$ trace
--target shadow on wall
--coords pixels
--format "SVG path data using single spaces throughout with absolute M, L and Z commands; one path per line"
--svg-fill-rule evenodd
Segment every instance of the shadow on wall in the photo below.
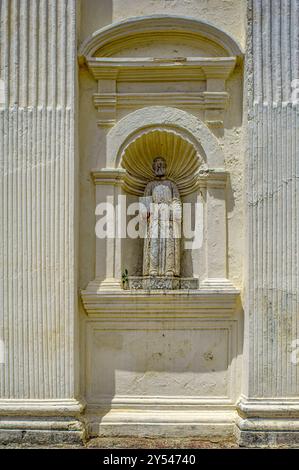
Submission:
M 142 326 L 139 321 L 134 323 L 125 321 L 114 326 L 97 322 L 88 322 L 86 341 L 86 368 L 84 381 L 85 391 L 85 398 L 88 404 L 89 419 L 98 426 L 111 409 L 124 410 L 151 409 L 182 410 L 191 399 L 196 410 L 199 405 L 195 403 L 225 406 L 230 402 L 233 406 L 239 396 L 241 385 L 240 362 L 243 349 L 242 326 L 243 316 L 240 304 L 233 319 L 202 319 L 195 321 L 162 320 L 149 322 Z

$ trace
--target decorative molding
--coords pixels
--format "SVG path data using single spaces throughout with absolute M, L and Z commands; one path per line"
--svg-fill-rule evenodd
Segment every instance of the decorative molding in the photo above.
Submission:
M 237 406 L 236 425 L 236 436 L 238 437 L 239 445 L 249 447 L 269 447 L 287 446 L 292 447 L 299 442 L 299 399 L 295 397 L 281 397 L 249 398 L 242 396 Z
M 198 153 L 203 159 L 208 168 L 214 168 L 222 167 L 224 164 L 224 155 L 217 138 L 204 123 L 192 114 L 180 109 L 176 108 L 161 106 L 149 106 L 137 110 L 127 115 L 116 123 L 116 125 L 107 133 L 107 162 L 106 166 L 110 168 L 121 166 L 124 151 L 127 147 L 135 138 L 151 129 L 158 129 L 171 130 L 179 135 L 185 140 L 192 143 Z
M 225 90 L 225 82 L 233 71 L 238 60 L 242 55 L 242 51 L 235 41 L 223 31 L 207 23 L 189 18 L 167 15 L 154 15 L 150 17 L 133 18 L 104 28 L 96 32 L 83 43 L 79 52 L 80 63 L 85 62 L 94 78 L 98 81 L 99 92 L 94 95 L 94 104 L 102 116 L 98 124 L 105 126 L 111 125 L 116 118 L 118 108 L 135 108 L 149 104 L 164 104 L 170 106 L 181 106 L 199 109 L 217 111 L 215 118 L 212 112 L 206 114 L 206 118 L 212 126 L 218 127 L 223 125 L 223 115 L 228 99 L 228 94 Z M 168 41 L 183 39 L 193 44 L 205 44 L 205 53 L 209 53 L 212 57 L 175 57 L 171 58 L 157 57 L 130 57 L 127 51 L 128 57 L 117 57 L 117 52 L 128 47 L 140 47 L 143 41 L 152 41 L 155 36 Z M 145 90 L 143 94 L 117 92 L 117 82 L 153 82 L 206 81 L 205 91 L 201 93 L 188 92 L 154 93 Z
M 78 417 L 84 410 L 85 406 L 84 402 L 73 399 L 27 399 L 0 399 L 0 416 L 10 416 L 14 415 L 21 416 L 54 416 L 59 417 L 70 416 L 74 416 Z M 0 429 L 2 424 L 2 420 L 1 418 Z
M 120 108 L 136 108 L 136 107 L 161 105 L 170 106 L 180 106 L 185 108 L 208 109 L 225 109 L 228 101 L 228 92 L 172 92 L 162 93 L 164 92 L 152 93 L 150 92 L 145 94 L 143 93 L 97 93 L 93 95 L 93 99 L 94 105 L 98 110 L 100 112 L 102 108 L 106 108 L 108 107 L 113 109 Z
M 198 186 L 201 188 L 211 188 L 226 189 L 227 183 L 229 176 L 229 172 L 223 169 L 215 169 L 211 168 L 213 169 L 201 170 L 198 173 Z
M 96 403 L 90 400 L 86 408 L 87 413 L 96 413 L 107 407 L 108 403 L 111 409 L 116 409 L 119 407 L 128 409 L 132 409 L 149 410 L 159 407 L 163 408 L 165 410 L 170 410 L 176 408 L 181 410 L 193 407 L 214 407 L 216 408 L 221 407 L 228 410 L 235 410 L 235 402 L 232 398 L 225 395 L 223 396 L 188 396 L 184 395 L 166 396 L 154 396 L 148 395 L 144 396 L 140 395 L 108 395 L 97 399 Z
M 89 434 L 92 436 L 126 436 L 130 435 L 134 436 L 138 435 L 145 436 L 171 436 L 181 438 L 182 436 L 203 437 L 212 436 L 215 438 L 233 436 L 235 424 L 235 412 L 233 408 L 224 404 L 222 405 L 210 405 L 200 408 L 164 410 L 157 407 L 155 410 L 134 410 L 129 411 L 121 409 L 107 411 L 91 408 L 87 413 L 86 418 Z
M 123 182 L 126 172 L 126 170 L 122 168 L 116 168 L 118 169 L 112 168 L 106 168 L 102 169 L 98 169 L 100 170 L 95 169 L 91 171 L 91 174 L 95 185 L 107 184 L 111 185 L 116 185 L 123 184 Z
M 128 108 L 137 108 L 142 106 L 155 105 L 180 106 L 186 108 L 203 109 L 206 113 L 206 119 L 209 119 L 211 125 L 219 126 L 223 125 L 223 114 L 226 108 L 229 96 L 225 89 L 225 82 L 235 67 L 236 58 L 227 57 L 223 58 L 194 58 L 190 57 L 182 60 L 143 59 L 136 58 L 132 59 L 101 59 L 97 58 L 88 60 L 87 64 L 93 76 L 98 82 L 99 90 L 103 82 L 113 83 L 117 81 L 136 82 L 154 82 L 200 80 L 206 80 L 206 91 L 196 93 L 192 92 L 171 92 L 117 93 L 115 85 L 112 90 L 93 94 L 94 105 L 102 116 L 100 121 L 103 125 L 112 124 L 116 119 L 117 109 Z M 213 79 L 213 91 L 209 90 L 209 83 Z M 217 118 L 213 118 L 211 111 L 217 112 Z
M 231 315 L 235 312 L 237 298 L 241 292 L 231 285 L 226 285 L 226 289 L 214 286 L 213 290 L 210 286 L 188 291 L 167 291 L 167 296 L 164 291 L 150 291 L 134 290 L 130 291 L 126 290 L 100 292 L 99 289 L 101 282 L 96 280 L 89 283 L 86 290 L 81 291 L 81 297 L 85 310 L 89 316 L 93 316 L 115 318 L 126 318 L 130 317 L 135 318 L 143 317 L 152 318 L 156 316 L 160 318 L 182 318 L 217 315 Z
M 95 169 L 90 171 L 95 185 L 120 185 L 124 191 L 142 197 L 145 186 L 150 179 L 150 174 L 148 180 L 139 178 L 135 175 L 134 179 L 128 175 L 126 168 L 105 168 L 101 169 Z M 226 189 L 229 173 L 222 169 L 209 169 L 201 170 L 199 169 L 193 176 L 191 185 L 181 189 L 181 193 L 183 196 L 198 189 L 210 188 Z M 173 179 L 177 181 L 174 174 Z M 170 180 L 172 176 L 173 175 L 169 175 Z
M 105 117 L 102 119 L 97 120 L 97 125 L 101 128 L 106 128 L 113 127 L 115 125 L 116 121 L 116 119 L 114 119 L 106 117 L 105 119 Z
M 74 399 L 25 399 L 0 399 L 0 443 L 27 443 L 48 444 L 53 442 L 66 443 L 76 443 L 81 444 L 84 439 L 86 426 L 83 420 L 82 415 L 85 408 L 85 402 Z
M 191 277 L 187 278 L 185 277 L 175 278 L 168 278 L 156 276 L 152 277 L 134 276 L 128 276 L 128 290 L 141 289 L 146 290 L 149 292 L 159 289 L 162 291 L 175 290 L 180 289 L 185 290 L 191 290 L 198 289 L 199 282 L 198 278 Z
M 117 186 L 117 191 L 142 196 L 146 183 L 152 179 L 151 161 L 159 152 L 167 161 L 167 166 L 169 170 L 167 177 L 176 181 L 180 191 L 183 196 L 200 189 L 206 189 L 207 197 L 205 207 L 207 235 L 207 264 L 206 268 L 209 278 L 199 290 L 203 288 L 212 296 L 216 292 L 236 294 L 236 290 L 227 279 L 226 206 L 226 187 L 228 179 L 228 173 L 219 166 L 224 160 L 222 151 L 216 138 L 202 122 L 189 113 L 178 109 L 159 106 L 153 106 L 136 111 L 123 118 L 110 131 L 107 135 L 107 168 L 93 170 L 92 175 L 95 185 Z M 110 291 L 117 292 L 120 288 L 119 281 L 122 274 L 114 272 L 107 271 L 106 278 L 99 282 L 92 283 L 88 286 L 94 291 L 100 290 L 102 294 Z M 122 246 L 115 240 L 109 240 L 107 244 L 106 263 L 111 264 L 119 270 L 122 263 Z M 97 203 L 103 202 L 103 194 L 99 189 Z M 221 240 L 216 236 L 221 222 L 222 234 Z M 213 260 L 215 254 L 215 246 L 217 246 L 217 264 Z M 174 159 L 178 148 L 180 158 Z M 116 205 L 117 198 L 114 192 L 114 202 Z M 109 188 L 110 193 L 113 194 L 113 188 Z M 98 264 L 101 258 L 97 256 Z
M 207 80 L 211 78 L 225 81 L 229 76 L 233 70 L 236 64 L 236 57 L 214 57 L 210 58 L 190 57 L 179 59 L 134 58 L 91 58 L 87 57 L 86 63 L 93 76 L 97 80 L 113 80 L 130 82 L 169 81 Z
M 286 419 L 290 417 L 298 419 L 298 431 L 299 429 L 299 398 L 293 397 L 278 397 L 256 398 L 249 398 L 242 396 L 237 406 L 238 413 L 243 419 L 248 418 L 268 418 L 272 419 L 279 418 L 284 418 Z
M 205 124 L 206 123 L 208 127 L 216 129 L 218 128 L 222 128 L 223 126 L 223 121 L 221 120 L 205 120 Z
M 115 44 L 124 44 L 130 36 L 139 37 L 143 35 L 151 37 L 155 34 L 163 32 L 167 32 L 171 35 L 180 35 L 189 36 L 196 40 L 196 38 L 200 37 L 219 45 L 225 51 L 227 56 L 236 56 L 241 58 L 243 54 L 241 47 L 234 38 L 217 26 L 217 27 L 205 21 L 199 20 L 185 16 L 169 15 L 152 15 L 148 16 L 130 18 L 107 26 L 95 32 L 82 43 L 79 49 L 79 59 L 82 63 L 86 57 L 92 57 L 97 52 L 103 50 L 105 55 L 115 51 Z
M 211 92 L 205 91 L 203 92 L 170 92 L 164 93 L 160 92 L 154 93 L 95 93 L 93 96 L 93 102 L 101 117 L 97 122 L 99 126 L 104 127 L 113 126 L 116 122 L 117 109 L 134 109 L 151 105 L 161 105 L 179 107 L 186 109 L 200 109 L 206 112 L 206 117 L 205 119 L 207 124 L 212 127 L 223 127 L 223 120 L 220 119 L 227 106 L 229 97 L 226 91 Z M 212 116 L 210 112 L 217 112 L 218 120 Z M 210 120 L 206 120 L 210 116 Z

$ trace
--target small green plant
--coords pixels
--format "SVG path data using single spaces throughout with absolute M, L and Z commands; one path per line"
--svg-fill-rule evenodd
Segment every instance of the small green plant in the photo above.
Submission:
M 128 270 L 126 269 L 124 269 L 124 272 L 122 274 L 122 285 L 125 290 L 128 286 Z

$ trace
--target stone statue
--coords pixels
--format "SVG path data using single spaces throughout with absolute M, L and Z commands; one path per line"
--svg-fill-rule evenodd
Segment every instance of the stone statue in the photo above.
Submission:
M 152 276 L 171 277 L 180 275 L 180 245 L 182 212 L 180 196 L 178 189 L 175 183 L 165 178 L 166 168 L 166 160 L 160 156 L 154 159 L 152 168 L 156 178 L 148 183 L 145 188 L 141 216 L 146 223 L 144 243 L 143 262 L 143 276 Z

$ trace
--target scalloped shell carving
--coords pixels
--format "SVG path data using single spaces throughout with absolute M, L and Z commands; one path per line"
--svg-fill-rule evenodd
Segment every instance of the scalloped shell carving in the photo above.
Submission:
M 186 195 L 196 190 L 198 186 L 198 172 L 200 168 L 203 169 L 203 160 L 196 145 L 189 138 L 184 138 L 174 130 L 170 129 L 155 128 L 142 133 L 136 136 L 123 148 L 121 156 L 121 165 L 126 171 L 124 178 L 123 188 L 126 192 L 140 196 L 142 195 L 147 182 L 153 179 L 152 162 L 155 157 L 160 156 L 164 157 L 167 163 L 167 170 L 166 177 L 176 183 L 182 196 Z

